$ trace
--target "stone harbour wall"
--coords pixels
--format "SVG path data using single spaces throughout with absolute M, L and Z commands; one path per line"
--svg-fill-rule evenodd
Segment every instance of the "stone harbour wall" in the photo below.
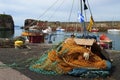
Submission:
M 62 22 L 56 21 L 56 22 L 42 21 L 38 20 L 40 21 L 31 19 L 26 19 L 24 23 L 24 28 L 27 29 L 31 26 L 36 25 L 37 27 L 37 29 L 46 29 L 49 25 L 51 27 L 54 32 L 58 26 L 59 28 L 59 26 L 67 31 L 71 32 L 74 31 L 82 31 L 83 30 L 83 26 L 82 28 L 83 24 L 82 23 L 76 22 Z M 93 27 L 100 29 L 98 30 L 102 32 L 107 31 L 107 29 L 111 29 L 115 28 L 116 29 L 120 29 L 120 21 L 113 21 L 115 22 L 111 21 L 97 21 L 95 22 Z M 90 22 L 86 22 L 85 25 L 87 26 L 89 23 Z

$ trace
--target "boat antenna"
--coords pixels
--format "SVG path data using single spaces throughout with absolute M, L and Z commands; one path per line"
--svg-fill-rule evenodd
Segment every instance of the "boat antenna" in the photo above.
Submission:
M 70 21 L 71 16 L 73 8 L 74 2 L 74 0 L 73 0 L 72 5 L 70 12 L 68 21 Z

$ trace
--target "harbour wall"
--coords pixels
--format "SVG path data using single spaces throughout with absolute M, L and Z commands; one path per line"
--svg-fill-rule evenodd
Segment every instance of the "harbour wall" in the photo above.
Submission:
M 24 28 L 27 29 L 31 26 L 36 25 L 37 27 L 37 29 L 46 29 L 49 25 L 51 27 L 54 32 L 58 26 L 59 27 L 60 27 L 66 30 L 67 31 L 71 32 L 76 31 L 82 31 L 83 29 L 83 24 L 78 22 L 61 22 L 57 21 L 53 22 L 36 20 L 30 19 L 26 19 L 24 23 Z M 108 30 L 106 29 L 120 29 L 120 21 L 113 21 L 115 22 L 111 21 L 97 21 L 96 23 L 95 21 L 93 27 L 97 28 L 97 30 L 98 28 L 100 32 L 104 32 Z M 87 22 L 86 21 L 85 26 L 88 26 L 89 22 Z

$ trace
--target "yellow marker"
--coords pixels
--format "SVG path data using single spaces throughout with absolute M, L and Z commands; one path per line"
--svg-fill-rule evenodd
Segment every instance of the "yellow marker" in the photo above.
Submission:
M 21 47 L 19 46 L 23 45 L 23 41 L 15 41 L 14 46 L 16 46 Z

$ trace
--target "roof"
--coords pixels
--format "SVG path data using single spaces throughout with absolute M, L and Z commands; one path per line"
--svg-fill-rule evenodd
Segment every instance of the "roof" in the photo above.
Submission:
M 73 40 L 77 43 L 76 44 L 80 45 L 91 46 L 92 46 L 95 40 L 96 39 L 82 39 L 76 38 Z
M 41 33 L 29 32 L 22 32 L 22 34 L 20 35 L 25 36 L 43 36 L 43 34 Z

